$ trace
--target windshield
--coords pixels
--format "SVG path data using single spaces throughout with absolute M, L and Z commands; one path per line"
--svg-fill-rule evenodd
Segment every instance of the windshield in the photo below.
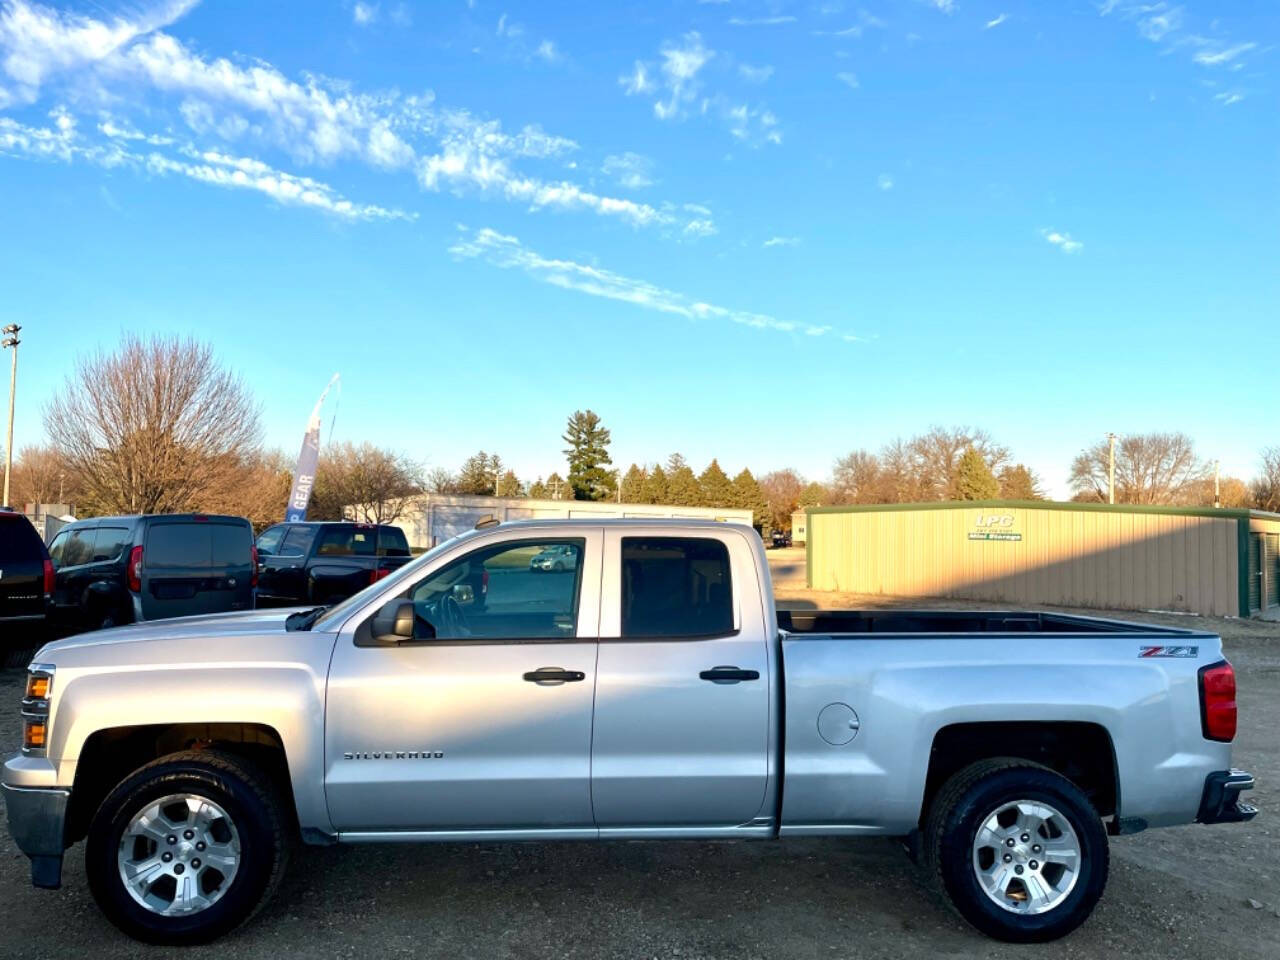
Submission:
M 390 596 L 394 596 L 398 585 L 416 578 L 424 566 L 457 543 L 476 535 L 478 531 L 470 530 L 444 541 L 394 572 L 330 608 L 314 622 L 310 629 L 317 630 L 337 629 L 348 616 L 368 602 L 371 597 L 381 594 L 391 588 Z

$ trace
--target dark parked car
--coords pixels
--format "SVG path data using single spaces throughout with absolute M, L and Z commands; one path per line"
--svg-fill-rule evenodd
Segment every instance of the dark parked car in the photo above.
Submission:
M 331 604 L 346 598 L 409 562 L 411 554 L 404 532 L 395 526 L 336 521 L 284 523 L 270 527 L 258 537 L 259 575 L 259 598 L 266 604 Z
M 772 531 L 771 540 L 771 545 L 775 548 L 781 548 L 790 547 L 792 543 L 791 533 L 780 529 Z
M 240 517 L 187 514 L 92 518 L 64 526 L 48 547 L 55 572 L 53 611 L 56 628 L 73 632 L 173 617 L 251 609 L 255 606 L 256 558 L 250 521 Z
M 0 508 L 0 629 L 5 639 L 33 636 L 44 627 L 54 577 L 49 555 L 36 529 L 24 515 Z M 31 629 L 14 629 L 21 626 Z

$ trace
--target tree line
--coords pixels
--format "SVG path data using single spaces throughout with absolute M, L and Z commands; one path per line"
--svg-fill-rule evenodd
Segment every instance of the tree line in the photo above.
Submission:
M 129 336 L 115 352 L 83 356 L 44 411 L 46 444 L 23 449 L 14 461 L 13 503 L 72 503 L 81 517 L 114 513 L 215 512 L 247 516 L 258 528 L 281 519 L 292 479 L 292 458 L 263 446 L 260 407 L 243 380 L 217 363 L 210 346 L 188 338 Z M 778 469 L 757 478 L 745 467 L 731 478 L 715 458 L 698 474 L 679 452 L 662 462 L 614 468 L 609 449 L 613 437 L 598 415 L 588 408 L 569 415 L 563 436 L 566 476 L 556 472 L 525 482 L 494 452 L 479 450 L 454 470 L 425 467 L 407 454 L 368 443 L 325 443 L 322 448 L 308 516 L 336 520 L 354 510 L 357 520 L 394 523 L 412 497 L 423 492 L 548 499 L 613 500 L 634 503 L 750 509 L 756 525 L 789 530 L 792 512 L 808 506 L 992 499 L 1035 500 L 1044 496 L 1040 478 L 983 428 L 935 426 L 913 437 L 896 439 L 875 450 L 855 449 L 837 458 L 826 481 L 807 480 L 793 468 Z M 1175 431 L 1119 435 L 1113 452 L 1116 503 L 1211 506 L 1215 503 L 1214 464 L 1198 454 L 1191 438 Z M 1280 445 L 1262 450 L 1259 473 L 1248 480 L 1230 476 L 1218 478 L 1218 505 L 1280 511 Z M 1076 501 L 1108 501 L 1112 442 L 1104 438 L 1080 451 L 1072 461 L 1068 484 Z

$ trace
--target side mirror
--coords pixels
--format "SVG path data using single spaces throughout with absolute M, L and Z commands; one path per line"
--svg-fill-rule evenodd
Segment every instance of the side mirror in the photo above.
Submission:
M 415 612 L 413 602 L 401 598 L 395 598 L 383 605 L 372 620 L 371 631 L 374 641 L 380 644 L 394 645 L 406 640 L 412 640 L 414 635 Z
M 451 592 L 454 599 L 459 603 L 469 603 L 474 601 L 474 588 L 469 584 L 455 584 L 452 588 Z

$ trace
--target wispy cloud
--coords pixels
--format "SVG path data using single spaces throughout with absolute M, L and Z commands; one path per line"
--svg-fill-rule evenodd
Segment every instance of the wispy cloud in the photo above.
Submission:
M 955 9 L 955 5 L 954 0 L 924 0 L 925 3 L 941 12 L 949 14 L 953 13 Z
M 374 23 L 379 18 L 379 5 L 375 3 L 361 2 L 357 0 L 352 9 L 353 22 L 361 26 L 366 26 Z
M 380 172 L 410 174 L 423 189 L 472 192 L 525 205 L 530 210 L 586 211 L 641 227 L 658 226 L 679 237 L 690 220 L 672 210 L 601 194 L 557 176 L 538 176 L 521 167 L 552 161 L 563 169 L 565 155 L 577 149 L 577 143 L 530 126 L 508 133 L 498 120 L 477 118 L 465 110 L 441 108 L 430 91 L 407 95 L 392 92 L 360 93 L 348 83 L 307 74 L 293 81 L 268 62 L 257 60 L 242 65 L 225 58 L 208 59 L 161 30 L 192 6 L 191 0 L 169 3 L 133 18 L 104 21 L 19 0 L 8 0 L 0 9 L 0 105 L 35 102 L 51 86 L 79 105 L 109 104 L 123 113 L 133 103 L 150 124 L 167 112 L 204 141 L 221 141 L 224 153 L 244 154 L 254 143 L 281 149 L 300 164 L 332 164 L 352 159 Z M 281 174 L 279 196 L 308 189 Z M 116 131 L 126 130 L 123 116 L 110 121 Z M 126 139 L 101 131 L 109 145 Z M 500 27 L 507 35 L 515 28 L 503 19 Z M 165 167 L 168 173 L 187 172 L 182 167 Z M 218 176 L 195 177 L 214 184 Z M 138 87 L 155 97 L 141 97 Z M 296 202 L 324 206 L 309 199 Z M 335 211 L 347 209 L 334 200 Z M 189 158 L 174 161 L 191 165 Z
M 1229 62 L 1241 55 L 1256 48 L 1257 44 L 1253 42 L 1246 42 L 1215 50 L 1201 50 L 1194 54 L 1192 59 L 1195 63 L 1206 66 L 1218 66 Z
M 463 234 L 448 251 L 459 260 L 480 260 L 502 269 L 517 269 L 542 282 L 589 295 L 632 304 L 646 309 L 695 321 L 722 320 L 748 327 L 818 337 L 832 334 L 850 342 L 859 339 L 855 335 L 836 331 L 830 326 L 785 321 L 766 314 L 718 306 L 648 282 L 628 277 L 597 266 L 564 259 L 547 258 L 523 245 L 517 238 L 488 228 L 472 231 L 463 229 Z
M 984 29 L 991 29 L 1000 25 L 1007 21 L 1008 17 L 1007 13 L 1000 13 L 999 15 L 985 23 Z
M 135 144 L 166 146 L 173 140 L 149 135 L 105 121 L 98 128 L 109 139 L 94 143 L 81 138 L 75 118 L 63 108 L 56 108 L 49 114 L 53 122 L 50 127 L 34 127 L 0 116 L 0 153 L 38 160 L 83 161 L 106 169 L 129 168 L 160 176 L 182 176 L 221 188 L 254 191 L 284 205 L 315 209 L 345 220 L 414 220 L 416 214 L 372 204 L 362 204 L 348 200 L 330 186 L 314 179 L 281 171 L 255 159 L 239 157 L 212 150 L 201 151 L 187 144 L 174 151 L 152 150 L 143 154 L 132 149 Z
M 852 89 L 857 89 L 861 86 L 856 74 L 850 71 L 843 71 L 836 74 L 836 78 L 843 84 Z
M 782 246 L 791 247 L 799 245 L 800 241 L 800 237 L 790 236 L 773 236 L 763 242 L 762 247 L 767 248 Z
M 1046 241 L 1068 255 L 1077 253 L 1083 249 L 1083 243 L 1071 238 L 1070 234 L 1048 229 L 1041 229 L 1041 235 Z
M 882 173 L 877 178 L 877 186 L 879 190 L 888 192 L 894 188 L 895 182 L 892 176 L 886 173 Z
M 761 84 L 767 82 L 774 73 L 774 67 L 770 65 L 766 65 L 758 67 L 743 63 L 739 65 L 738 70 L 741 77 L 746 81 L 750 83 Z
M 1245 97 L 1244 93 L 1237 91 L 1225 91 L 1214 95 L 1214 100 L 1220 103 L 1224 106 L 1230 106 L 1242 101 Z
M 631 189 L 640 189 L 653 185 L 653 161 L 644 156 L 633 152 L 628 152 L 620 154 L 607 156 L 602 165 L 602 172 L 613 179 L 622 186 Z
M 548 63 L 555 63 L 562 57 L 554 44 L 551 40 L 544 39 L 534 51 L 534 56 Z
M 789 15 L 775 15 L 777 16 L 754 17 L 732 17 L 727 21 L 730 25 L 743 27 L 760 26 L 770 26 L 788 24 L 796 22 L 797 17 Z
M 776 115 L 763 106 L 738 102 L 723 94 L 705 92 L 700 73 L 718 54 L 707 47 L 698 31 L 691 31 L 677 40 L 668 40 L 658 49 L 661 58 L 658 63 L 635 61 L 631 71 L 619 77 L 619 82 L 627 96 L 660 94 L 653 104 L 654 117 L 666 121 L 684 120 L 693 114 L 721 116 L 733 137 L 748 142 L 781 144 L 782 137 Z

